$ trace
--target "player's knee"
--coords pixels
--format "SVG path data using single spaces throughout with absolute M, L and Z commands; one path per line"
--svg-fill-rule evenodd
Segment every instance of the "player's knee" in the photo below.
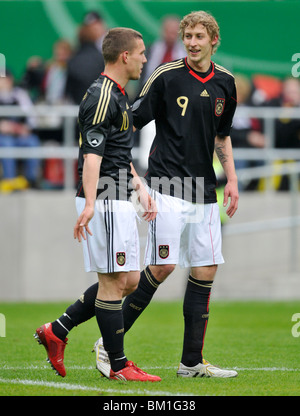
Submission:
M 161 265 L 149 266 L 152 274 L 159 282 L 163 282 L 174 270 L 175 268 L 175 264 L 168 264 L 166 265 Z
M 127 296 L 136 290 L 138 286 L 140 278 L 140 272 L 138 271 L 132 271 L 127 274 L 126 285 L 123 292 L 123 297 Z
M 195 267 L 191 269 L 191 274 L 195 279 L 202 280 L 206 280 L 213 281 L 216 273 L 217 271 L 217 265 L 213 265 L 209 266 Z
M 125 297 L 129 295 L 136 290 L 138 286 L 138 282 L 135 283 L 131 282 L 129 283 L 128 283 L 124 289 L 123 293 L 123 297 Z

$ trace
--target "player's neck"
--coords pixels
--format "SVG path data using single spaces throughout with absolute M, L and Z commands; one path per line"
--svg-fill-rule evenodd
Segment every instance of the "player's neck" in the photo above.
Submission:
M 189 57 L 188 56 L 187 61 L 188 65 L 195 71 L 204 73 L 208 71 L 210 67 L 211 63 L 210 57 L 209 59 L 202 60 L 197 62 L 198 61 L 193 61 L 189 59 Z
M 107 76 L 117 83 L 123 89 L 124 89 L 128 81 L 128 79 L 127 74 L 123 74 L 119 66 L 118 68 L 113 65 L 106 65 L 104 69 L 103 74 Z

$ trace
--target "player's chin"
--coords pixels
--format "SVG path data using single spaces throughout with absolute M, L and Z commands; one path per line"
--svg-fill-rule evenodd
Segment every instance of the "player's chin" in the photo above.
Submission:
M 195 62 L 199 62 L 201 59 L 201 55 L 199 54 L 189 54 L 189 57 L 190 61 Z
M 133 74 L 132 76 L 131 74 L 130 80 L 139 80 L 140 78 L 140 74 Z
M 142 69 L 140 69 L 135 73 L 133 74 L 131 79 L 133 80 L 137 80 L 140 79 L 142 73 Z

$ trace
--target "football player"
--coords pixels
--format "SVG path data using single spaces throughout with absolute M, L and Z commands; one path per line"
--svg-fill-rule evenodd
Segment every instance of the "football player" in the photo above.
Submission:
M 185 325 L 182 357 L 177 373 L 178 377 L 235 377 L 238 373 L 234 370 L 223 369 L 209 363 L 203 356 L 203 349 L 209 314 L 209 304 L 211 291 L 218 266 L 224 262 L 221 249 L 221 227 L 219 209 L 216 197 L 216 178 L 213 166 L 213 155 L 215 151 L 222 165 L 227 181 L 224 190 L 224 206 L 228 206 L 226 213 L 231 219 L 238 207 L 238 187 L 231 145 L 230 130 L 236 107 L 236 90 L 234 77 L 229 71 L 211 60 L 220 42 L 219 26 L 213 16 L 203 11 L 189 13 L 180 23 L 181 37 L 187 53 L 186 57 L 160 66 L 155 70 L 146 82 L 133 106 L 133 123 L 136 128 L 141 129 L 152 120 L 155 120 L 156 134 L 149 154 L 146 178 L 150 193 L 156 201 L 158 214 L 153 222 L 149 223 L 145 260 L 146 269 L 142 272 L 137 290 L 127 296 L 123 304 L 124 328 L 125 334 L 147 306 L 158 287 L 172 272 L 177 264 L 190 268 L 184 299 L 183 312 Z M 109 363 L 100 339 L 95 345 L 97 356 L 97 367 L 104 375 L 108 375 Z
M 74 228 L 74 238 L 82 242 L 83 246 L 85 268 L 86 272 L 96 272 L 98 276 L 97 295 L 93 291 L 92 306 L 88 303 L 91 299 L 89 289 L 75 304 L 70 306 L 60 318 L 37 329 L 35 335 L 37 339 L 46 349 L 49 362 L 61 377 L 66 375 L 63 361 L 68 332 L 78 323 L 78 315 L 81 322 L 95 315 L 110 362 L 109 378 L 127 381 L 160 381 L 159 377 L 145 373 L 126 357 L 123 344 L 124 330 L 122 307 L 122 298 L 125 287 L 131 287 L 132 283 L 139 281 L 139 243 L 136 219 L 136 211 L 130 199 L 132 190 L 130 186 L 131 180 L 134 187 L 138 187 L 140 202 L 145 209 L 144 218 L 150 221 L 157 215 L 152 209 L 154 204 L 146 190 L 138 180 L 132 181 L 135 172 L 132 165 L 133 129 L 131 108 L 124 88 L 128 81 L 139 79 L 143 66 L 146 61 L 144 41 L 141 34 L 129 28 L 114 28 L 109 31 L 103 42 L 103 54 L 105 62 L 104 73 L 89 87 L 80 104 L 78 120 L 80 133 L 80 143 L 78 166 L 80 179 L 77 192 L 76 203 L 78 218 Z

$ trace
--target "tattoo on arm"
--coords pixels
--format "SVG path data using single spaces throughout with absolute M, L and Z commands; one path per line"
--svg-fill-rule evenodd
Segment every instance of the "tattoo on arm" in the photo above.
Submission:
M 228 158 L 225 152 L 225 144 L 219 142 L 215 144 L 215 150 L 218 157 L 222 165 L 227 162 Z

